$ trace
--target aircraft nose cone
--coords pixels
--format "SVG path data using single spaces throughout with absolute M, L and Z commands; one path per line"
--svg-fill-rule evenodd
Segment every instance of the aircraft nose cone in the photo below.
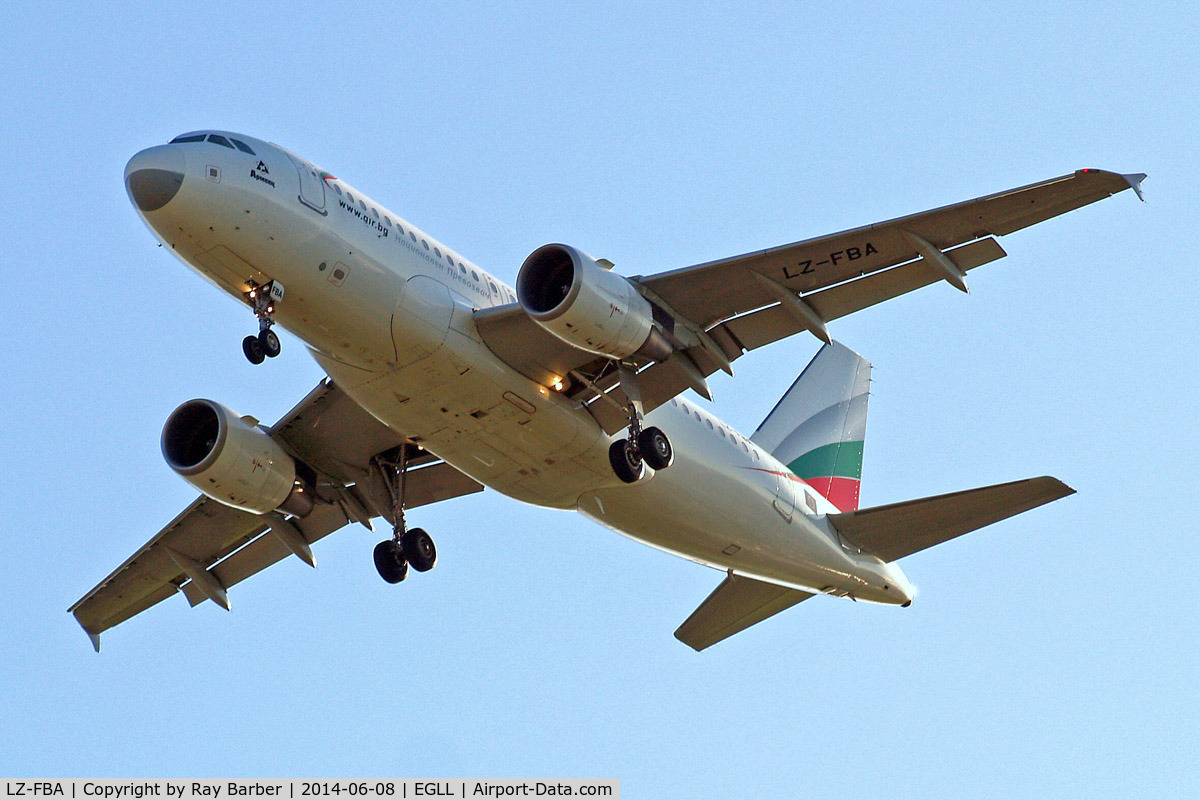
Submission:
M 125 179 L 129 196 L 138 209 L 144 212 L 154 211 L 162 208 L 176 196 L 183 182 L 186 166 L 185 157 L 177 145 L 163 145 L 143 150 L 135 155 L 126 166 Z

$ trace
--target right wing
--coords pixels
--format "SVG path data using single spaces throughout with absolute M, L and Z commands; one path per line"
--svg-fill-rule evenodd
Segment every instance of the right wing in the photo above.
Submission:
M 313 511 L 302 519 L 274 514 L 262 516 L 234 509 L 202 495 L 130 558 L 69 609 L 99 650 L 99 634 L 180 591 L 193 607 L 208 598 L 228 608 L 227 589 L 293 553 L 312 563 L 310 544 L 354 521 L 371 527 L 371 517 L 392 518 L 390 499 L 382 479 L 371 467 L 372 457 L 405 446 L 404 437 L 376 420 L 330 382 L 323 382 L 270 430 L 270 435 L 292 455 L 318 473 L 317 498 Z M 406 478 L 406 507 L 411 508 L 483 490 L 481 484 L 426 452 L 412 453 Z
M 674 633 L 677 639 L 698 651 L 702 650 L 815 595 L 811 593 L 736 575 L 730 572 L 726 578 L 702 603 Z
M 885 562 L 891 562 L 1012 516 L 1075 493 L 1073 489 L 1055 478 L 1045 476 L 842 513 L 829 515 L 827 520 L 844 536 L 854 544 L 877 555 Z

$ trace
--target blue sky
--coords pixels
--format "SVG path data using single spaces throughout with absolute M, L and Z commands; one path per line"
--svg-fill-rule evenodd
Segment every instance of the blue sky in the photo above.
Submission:
M 1196 196 L 1200 17 L 1192 4 L 831 3 L 736 5 L 231 4 L 5 6 L 0 91 L 6 171 L 1 429 L 6 545 L 0 569 L 0 777 L 618 777 L 625 797 L 819 796 L 980 797 L 1186 796 L 1200 792 L 1195 488 L 1197 477 Z M 267 137 L 316 161 L 511 283 L 524 256 L 546 241 L 568 241 L 632 274 L 654 272 L 873 222 L 1090 167 L 1148 173 L 1146 205 L 1127 193 L 1001 240 L 1010 257 L 972 273 L 970 297 L 941 284 L 834 323 L 833 334 L 875 363 L 862 499 L 868 506 L 1044 473 L 1061 477 L 1080 494 L 904 561 L 921 595 L 910 610 L 818 598 L 698 655 L 670 635 L 721 577 L 565 514 L 516 504 L 488 491 L 411 514 L 439 542 L 439 568 L 394 588 L 382 584 L 369 562 L 376 536 L 350 528 L 316 546 L 320 569 L 284 562 L 232 591 L 233 613 L 173 599 L 109 633 L 99 658 L 65 609 L 181 510 L 194 494 L 160 459 L 160 425 L 180 401 L 205 395 L 267 421 L 281 416 L 322 377 L 295 339 L 285 336 L 283 358 L 253 369 L 238 352 L 251 316 L 156 247 L 125 197 L 121 169 L 136 150 L 204 126 Z M 818 347 L 800 336 L 739 360 L 736 379 L 714 378 L 715 411 L 749 433 Z

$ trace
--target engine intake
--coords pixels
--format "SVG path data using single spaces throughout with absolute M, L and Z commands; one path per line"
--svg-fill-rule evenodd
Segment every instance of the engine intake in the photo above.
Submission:
M 553 335 L 575 347 L 598 355 L 621 359 L 637 355 L 659 360 L 667 358 L 673 349 L 655 324 L 652 306 L 629 280 L 606 269 L 589 256 L 576 248 L 561 244 L 548 244 L 534 251 L 524 262 L 517 278 L 517 293 L 520 304 L 533 321 Z
M 312 486 L 298 475 L 296 462 L 262 429 L 248 422 L 227 407 L 206 399 L 196 399 L 184 403 L 171 414 L 164 427 L 161 440 L 162 453 L 169 466 L 203 494 L 227 506 L 262 515 L 277 510 L 303 517 L 313 509 Z

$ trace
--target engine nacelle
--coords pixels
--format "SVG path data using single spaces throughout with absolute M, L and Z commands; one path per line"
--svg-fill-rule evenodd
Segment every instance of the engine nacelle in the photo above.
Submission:
M 535 250 L 524 262 L 517 277 L 517 295 L 521 306 L 536 323 L 558 338 L 577 348 L 599 355 L 619 359 L 640 355 L 655 359 L 664 359 L 670 355 L 671 347 L 655 324 L 651 305 L 627 279 L 604 268 L 588 255 L 568 245 L 549 244 Z
M 312 488 L 297 478 L 297 463 L 266 432 L 243 419 L 227 407 L 206 399 L 196 399 L 184 403 L 171 414 L 164 427 L 161 440 L 162 453 L 169 466 L 205 495 L 225 505 L 257 514 L 278 510 L 304 517 L 313 508 Z

